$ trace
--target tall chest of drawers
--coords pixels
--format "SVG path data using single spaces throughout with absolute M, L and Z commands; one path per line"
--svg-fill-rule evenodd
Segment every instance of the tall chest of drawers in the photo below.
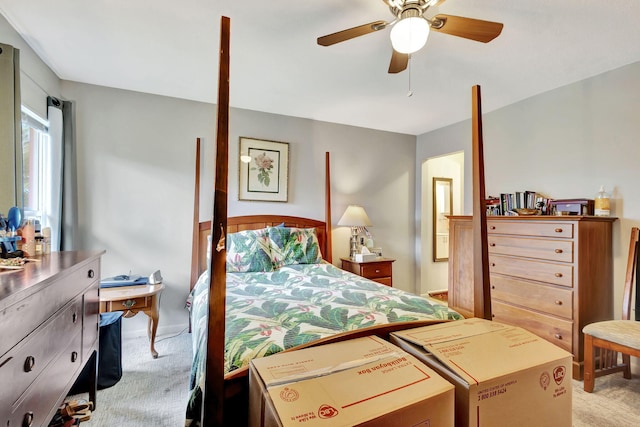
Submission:
M 589 323 L 613 318 L 613 275 L 612 224 L 615 218 L 578 216 L 534 216 L 530 217 L 487 217 L 487 226 L 492 314 L 494 320 L 522 327 L 573 353 L 573 377 L 581 380 L 583 372 L 584 350 L 582 327 Z M 450 217 L 449 304 L 464 315 L 473 315 L 473 261 L 471 217 Z
M 46 255 L 26 264 L 23 270 L 0 273 L 0 371 L 0 425 L 10 427 L 47 426 L 84 366 L 90 362 L 95 375 L 98 348 L 100 257 L 103 252 L 80 251 L 76 252 L 59 252 Z M 89 397 L 95 402 L 95 383 Z

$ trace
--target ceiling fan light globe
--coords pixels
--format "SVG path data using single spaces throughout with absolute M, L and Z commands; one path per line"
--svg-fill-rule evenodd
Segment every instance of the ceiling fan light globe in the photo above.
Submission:
M 390 33 L 390 37 L 393 48 L 399 53 L 410 54 L 419 50 L 426 44 L 428 37 L 430 28 L 428 23 L 423 17 L 408 17 L 401 20 L 394 25 Z

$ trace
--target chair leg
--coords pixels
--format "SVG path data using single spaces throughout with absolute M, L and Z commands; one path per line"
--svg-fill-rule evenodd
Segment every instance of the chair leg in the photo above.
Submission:
M 584 334 L 584 391 L 589 393 L 593 392 L 595 380 L 595 359 L 593 341 L 593 337 L 587 334 Z
M 623 372 L 623 377 L 626 379 L 631 379 L 631 372 L 630 355 L 626 354 L 622 354 L 622 362 L 625 366 Z

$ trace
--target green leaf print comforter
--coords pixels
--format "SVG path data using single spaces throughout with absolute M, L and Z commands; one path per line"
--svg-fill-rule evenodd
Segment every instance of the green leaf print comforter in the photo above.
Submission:
M 290 265 L 270 272 L 227 273 L 225 360 L 225 374 L 247 365 L 251 359 L 270 355 L 301 344 L 343 332 L 380 324 L 427 319 L 453 320 L 462 319 L 461 315 L 445 306 L 395 288 L 388 287 L 345 271 L 327 263 Z M 208 280 L 206 271 L 200 278 L 190 295 L 193 342 L 193 362 L 191 374 L 191 392 L 187 418 L 200 413 L 201 390 L 204 384 L 208 291 Z

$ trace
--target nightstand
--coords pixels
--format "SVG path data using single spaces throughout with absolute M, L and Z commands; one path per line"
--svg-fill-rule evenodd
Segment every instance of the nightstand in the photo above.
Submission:
M 390 287 L 392 286 L 392 263 L 396 260 L 385 258 L 380 258 L 370 261 L 358 262 L 354 261 L 349 258 L 341 258 L 342 264 L 342 269 Z
M 150 342 L 150 349 L 153 359 L 158 358 L 158 353 L 155 348 L 155 342 L 156 334 L 159 318 L 159 304 L 160 296 L 164 288 L 163 283 L 148 285 L 131 285 L 116 287 L 100 288 L 100 313 L 120 311 L 124 312 L 123 317 L 127 318 L 135 316 L 140 311 L 144 312 L 148 318 L 148 327 L 147 331 Z

